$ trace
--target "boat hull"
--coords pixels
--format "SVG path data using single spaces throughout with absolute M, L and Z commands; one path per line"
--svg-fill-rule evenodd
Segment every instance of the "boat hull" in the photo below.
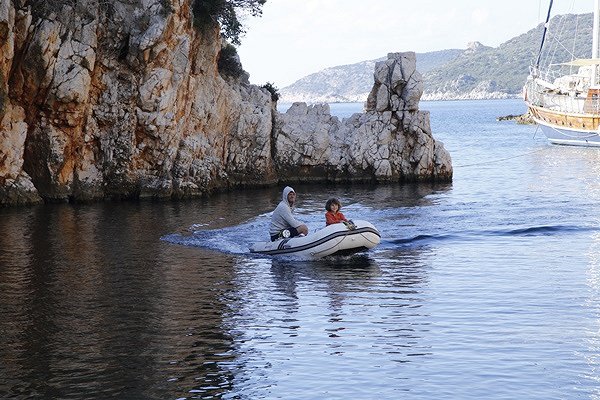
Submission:
M 600 147 L 600 132 L 598 131 L 600 120 L 600 115 L 594 114 L 583 114 L 565 113 L 540 107 L 530 105 L 529 110 L 534 120 L 540 127 L 542 131 L 549 141 L 554 144 L 575 146 L 596 147 Z
M 343 223 L 333 224 L 326 227 L 304 237 L 296 237 L 288 239 L 282 239 L 272 242 L 262 242 L 254 243 L 250 248 L 250 253 L 257 253 L 269 255 L 291 255 L 310 258 L 320 258 L 333 255 L 345 255 L 368 250 L 376 246 L 380 243 L 380 233 L 372 224 L 367 221 L 361 220 L 355 220 L 354 223 L 356 228 L 352 230 L 348 229 Z

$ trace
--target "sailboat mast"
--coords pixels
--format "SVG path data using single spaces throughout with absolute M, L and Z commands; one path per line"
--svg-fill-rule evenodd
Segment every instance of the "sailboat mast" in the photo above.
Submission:
M 600 0 L 595 0 L 594 5 L 593 35 L 592 42 L 592 59 L 597 60 L 598 56 L 599 48 L 598 50 L 599 43 L 600 21 Z M 591 86 L 596 86 L 597 84 L 598 65 L 593 65 L 592 75 Z
M 544 22 L 544 27 L 541 41 L 537 59 L 535 65 L 536 72 L 539 68 L 542 52 L 548 28 L 553 2 L 553 0 L 550 0 L 547 14 L 545 24 Z M 596 4 L 600 0 L 595 0 Z
M 593 31 L 592 58 L 598 58 L 598 45 L 599 39 L 598 34 L 600 30 L 600 0 L 595 0 L 594 15 L 593 27 Z

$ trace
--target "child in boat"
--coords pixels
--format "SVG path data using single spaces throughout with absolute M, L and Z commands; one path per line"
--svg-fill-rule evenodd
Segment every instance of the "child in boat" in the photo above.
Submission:
M 325 207 L 327 211 L 325 214 L 326 220 L 326 225 L 334 224 L 341 222 L 349 222 L 341 211 L 340 213 L 341 204 L 337 198 L 331 198 L 327 200 Z

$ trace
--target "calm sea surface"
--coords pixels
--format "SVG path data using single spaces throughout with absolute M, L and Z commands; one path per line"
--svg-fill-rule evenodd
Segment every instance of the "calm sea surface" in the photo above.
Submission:
M 494 101 L 421 102 L 421 109 L 430 111 L 434 136 L 445 143 L 453 158 L 454 182 L 446 185 L 297 186 L 300 216 L 312 231 L 324 225 L 324 201 L 333 194 L 341 199 L 346 217 L 371 221 L 382 231 L 382 244 L 366 254 L 316 261 L 251 256 L 246 249 L 253 241 L 266 239 L 269 214 L 279 201 L 282 187 L 222 194 L 206 199 L 169 203 L 142 202 L 43 206 L 0 210 L 0 399 L 191 399 L 600 399 L 600 149 L 551 146 L 534 127 L 496 121 L 496 117 L 526 111 L 521 100 Z M 331 112 L 342 117 L 361 111 L 362 104 L 333 104 Z

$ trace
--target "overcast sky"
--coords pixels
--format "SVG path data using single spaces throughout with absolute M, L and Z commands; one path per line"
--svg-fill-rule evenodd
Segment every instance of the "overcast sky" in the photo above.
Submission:
M 390 52 L 412 51 L 423 52 L 455 48 L 464 49 L 470 41 L 479 41 L 485 45 L 495 47 L 508 40 L 533 28 L 545 18 L 549 0 L 326 0 L 268 0 L 263 7 L 263 17 L 247 17 L 243 19 L 247 34 L 241 38 L 242 44 L 238 49 L 244 69 L 249 72 L 251 83 L 262 85 L 266 82 L 274 83 L 276 87 L 282 88 L 305 76 L 325 68 L 379 58 Z M 591 12 L 595 1 L 589 0 L 554 1 L 553 14 L 580 13 Z

